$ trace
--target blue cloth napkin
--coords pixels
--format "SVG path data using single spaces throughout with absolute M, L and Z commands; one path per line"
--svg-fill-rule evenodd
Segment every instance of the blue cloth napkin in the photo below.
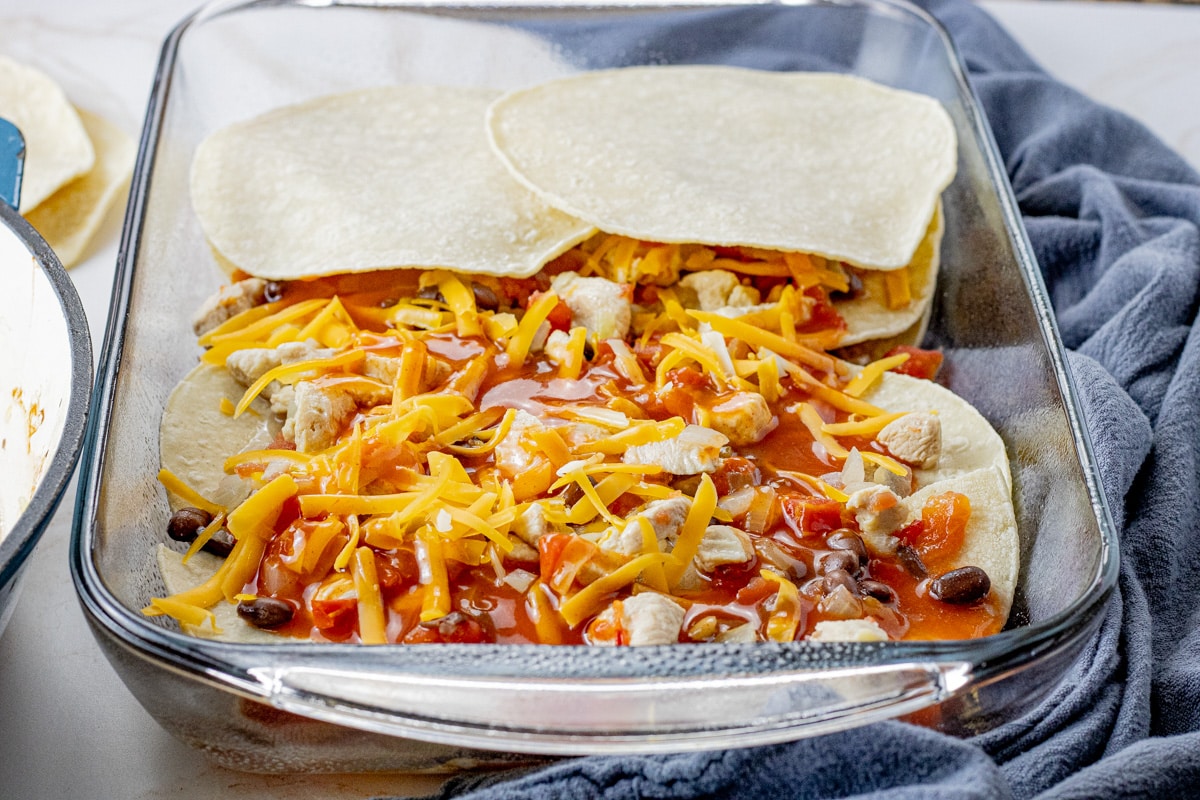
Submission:
M 1033 713 L 973 739 L 957 739 L 896 721 L 771 747 L 672 756 L 596 757 L 564 761 L 531 772 L 454 779 L 442 794 L 484 800 L 520 798 L 1055 798 L 1186 797 L 1200 795 L 1200 477 L 1200 336 L 1194 328 L 1200 282 L 1200 176 L 1137 122 L 1093 102 L 1046 75 L 982 10 L 962 0 L 927 0 L 923 5 L 949 29 L 963 55 L 999 144 L 1054 304 L 1122 543 L 1121 580 L 1099 630 L 1063 683 Z M 683 29 L 645 31 L 637 46 L 641 52 L 700 53 L 707 25 L 775 26 L 769 37 L 780 44 L 769 52 L 733 54 L 732 62 L 761 67 L 785 66 L 787 38 L 800 35 L 764 15 L 714 14 Z M 604 38 L 603 26 L 574 34 Z

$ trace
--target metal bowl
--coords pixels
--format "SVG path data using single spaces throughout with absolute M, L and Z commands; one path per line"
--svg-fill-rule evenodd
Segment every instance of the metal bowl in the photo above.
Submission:
M 41 236 L 7 203 L 0 201 L 0 332 L 0 632 L 8 622 L 15 605 L 22 568 L 48 524 L 65 491 L 81 451 L 92 381 L 92 353 L 90 336 L 82 305 L 67 272 Z

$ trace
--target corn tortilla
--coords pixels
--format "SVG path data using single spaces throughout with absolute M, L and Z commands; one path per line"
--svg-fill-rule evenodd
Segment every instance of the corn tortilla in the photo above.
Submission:
M 490 150 L 482 123 L 487 106 L 499 94 L 493 90 L 426 86 L 393 86 L 324 97 L 279 109 L 217 131 L 200 144 L 193 161 L 191 183 L 193 206 L 211 245 L 234 266 L 263 279 L 288 279 L 401 267 L 448 268 L 461 272 L 524 277 L 592 233 L 591 226 L 552 208 L 512 178 Z
M 555 206 L 603 230 L 649 241 L 755 247 L 812 253 L 871 269 L 896 269 L 907 265 L 930 224 L 938 198 L 956 173 L 957 149 L 953 123 L 937 100 L 850 76 L 820 73 L 776 73 L 718 66 L 652 67 L 588 72 L 509 93 L 488 109 L 488 132 L 492 147 L 516 177 Z
M 92 143 L 95 154 L 94 166 L 85 174 L 62 187 L 26 215 L 28 220 L 50 245 L 65 267 L 70 268 L 79 262 L 113 204 L 126 186 L 132 170 L 136 149 L 132 139 L 116 126 L 100 117 L 80 109 L 79 116 Z
M 26 150 L 19 211 L 23 214 L 36 207 L 61 187 L 91 169 L 95 159 L 92 144 L 78 115 L 60 87 L 50 78 L 40 71 L 0 56 L 0 115 L 17 126 L 24 138 Z

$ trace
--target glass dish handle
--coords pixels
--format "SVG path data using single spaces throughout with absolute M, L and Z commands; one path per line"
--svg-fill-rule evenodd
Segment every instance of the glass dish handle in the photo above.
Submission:
M 272 705 L 291 712 L 358 729 L 454 745 L 554 755 L 666 752 L 708 749 L 784 741 L 895 717 L 943 701 L 970 682 L 973 666 L 967 662 L 912 662 L 868 667 L 798 670 L 770 675 L 730 675 L 681 679 L 576 679 L 446 676 L 304 666 L 260 668 L 249 671 Z

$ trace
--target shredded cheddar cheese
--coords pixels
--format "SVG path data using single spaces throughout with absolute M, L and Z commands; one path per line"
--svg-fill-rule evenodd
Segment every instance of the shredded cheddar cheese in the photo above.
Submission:
M 845 265 L 803 253 L 646 242 L 598 233 L 562 257 L 545 276 L 518 281 L 432 270 L 397 277 L 397 288 L 331 281 L 236 314 L 199 338 L 207 365 L 247 365 L 242 396 L 221 400 L 220 410 L 231 418 L 252 411 L 281 424 L 244 451 L 219 454 L 223 471 L 246 490 L 245 499 L 226 511 L 164 468 L 158 477 L 171 496 L 214 515 L 188 548 L 188 558 L 224 527 L 236 542 L 221 568 L 201 585 L 149 603 L 144 614 L 170 616 L 195 630 L 215 627 L 211 607 L 220 602 L 252 603 L 284 585 L 306 587 L 287 598 L 302 619 L 294 631 L 319 630 L 322 638 L 366 643 L 456 641 L 499 633 L 472 623 L 481 608 L 502 605 L 511 619 L 503 635 L 552 643 L 611 639 L 627 644 L 625 613 L 651 607 L 669 615 L 715 601 L 704 593 L 724 580 L 757 581 L 748 603 L 762 610 L 753 636 L 786 643 L 804 635 L 805 599 L 760 542 L 786 523 L 798 537 L 807 514 L 821 515 L 821 526 L 854 524 L 838 474 L 855 446 L 865 462 L 908 478 L 909 466 L 863 446 L 906 410 L 879 408 L 861 399 L 908 355 L 881 358 L 856 371 L 828 351 L 843 333 L 825 305 L 829 292 L 849 290 Z M 622 290 L 588 296 L 548 290 L 554 275 L 571 268 L 584 280 L 621 283 Z M 618 336 L 598 337 L 595 319 L 611 312 L 608 302 L 626 304 Z M 910 303 L 905 269 L 884 277 L 889 305 Z M 718 638 L 730 625 L 712 616 L 688 627 L 690 637 Z

